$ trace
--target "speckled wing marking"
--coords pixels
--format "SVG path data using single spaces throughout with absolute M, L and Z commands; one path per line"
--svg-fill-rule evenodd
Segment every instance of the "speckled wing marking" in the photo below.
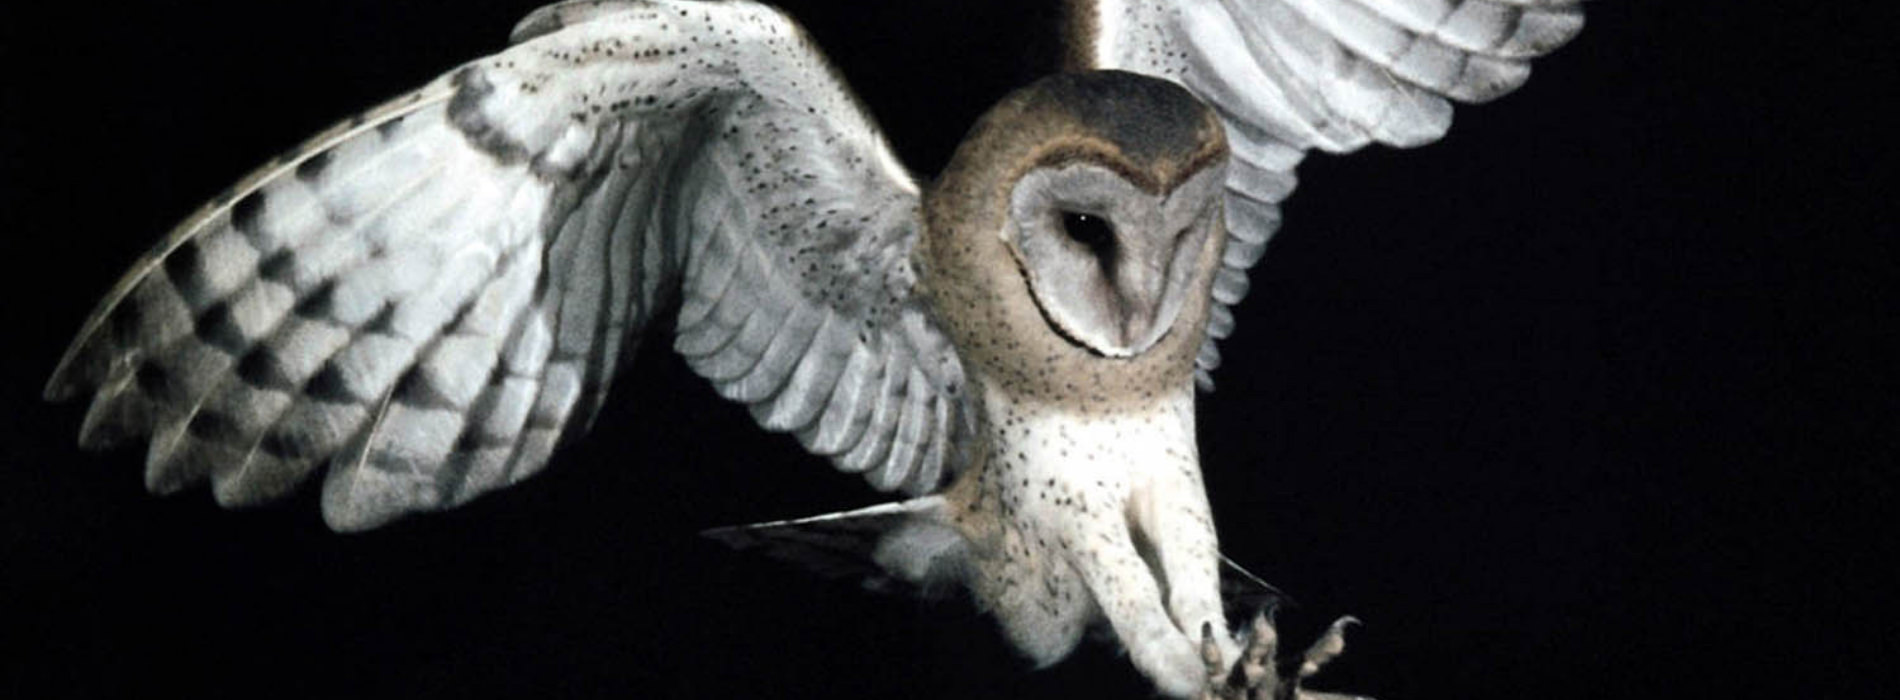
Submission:
M 675 348 L 726 397 L 747 403 L 766 429 L 795 432 L 805 446 L 884 489 L 931 491 L 954 464 L 963 427 L 958 359 L 912 294 L 908 255 L 918 227 L 917 188 L 819 54 L 787 18 L 758 4 L 659 2 L 573 2 L 541 9 L 517 26 L 514 46 L 334 128 L 253 174 L 180 225 L 117 284 L 83 328 L 45 390 L 51 400 L 93 394 L 80 442 L 97 447 L 148 435 L 147 482 L 154 491 L 173 491 L 209 477 L 219 502 L 233 507 L 278 498 L 324 464 L 323 515 L 337 530 L 373 527 L 409 511 L 447 508 L 537 472 L 560 441 L 585 431 L 616 372 L 661 306 L 681 301 Z
M 1204 2 L 1169 0 L 1072 0 L 1078 24 L 1071 60 L 1086 67 L 1123 69 L 1174 79 L 1214 106 L 1225 120 L 1232 152 L 1226 209 L 1229 232 L 1222 268 L 1217 274 L 1207 340 L 1197 359 L 1197 383 L 1211 389 L 1209 373 L 1220 364 L 1215 342 L 1232 332 L 1232 308 L 1248 291 L 1246 271 L 1257 261 L 1280 224 L 1279 204 L 1295 187 L 1294 169 L 1309 148 L 1348 153 L 1374 141 L 1403 148 L 1437 141 L 1451 124 L 1450 100 L 1480 103 L 1510 92 L 1528 79 L 1530 59 L 1560 47 L 1583 28 L 1582 0 L 1223 0 Z

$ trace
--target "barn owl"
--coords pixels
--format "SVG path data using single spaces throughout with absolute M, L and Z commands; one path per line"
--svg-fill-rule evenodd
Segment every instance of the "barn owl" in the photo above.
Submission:
M 1017 649 L 1040 664 L 1066 657 L 1089 627 L 1105 623 L 1138 669 L 1168 696 L 1287 695 L 1340 645 L 1337 623 L 1283 681 L 1271 662 L 1274 632 L 1262 619 L 1231 633 L 1218 586 L 1222 559 L 1194 444 L 1194 392 L 1221 363 L 1218 351 L 1306 151 L 1430 143 L 1449 127 L 1449 100 L 1490 100 L 1525 81 L 1529 59 L 1559 46 L 1582 27 L 1581 9 L 1568 0 L 1277 0 L 1212 2 L 1073 0 L 1068 69 L 1011 93 L 979 120 L 938 178 L 922 183 L 898 162 L 867 115 L 790 17 L 755 3 L 657 0 L 568 2 L 536 10 L 515 28 L 512 46 L 339 124 L 247 177 L 184 221 L 118 283 L 84 325 L 46 388 L 49 399 L 92 396 L 80 433 L 86 447 L 145 440 L 147 487 L 167 494 L 208 480 L 219 503 L 236 508 L 282 497 L 322 468 L 322 516 L 337 531 L 370 529 L 408 513 L 448 508 L 535 474 L 561 442 L 585 432 L 623 361 L 669 317 L 674 348 L 725 397 L 749 406 L 758 422 L 905 500 L 849 512 L 715 531 L 730 543 L 806 546 L 861 538 L 870 563 L 892 580 L 965 589 Z

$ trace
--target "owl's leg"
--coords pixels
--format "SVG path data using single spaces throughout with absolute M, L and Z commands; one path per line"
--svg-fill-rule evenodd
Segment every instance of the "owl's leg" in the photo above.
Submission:
M 1204 686 L 1204 675 L 1195 643 L 1174 624 L 1163 604 L 1159 584 L 1142 558 L 1125 528 L 1104 528 L 1071 551 L 1071 564 L 1081 576 L 1116 635 L 1125 647 L 1134 666 L 1151 680 L 1162 693 L 1175 697 L 1189 697 Z
M 1157 474 L 1146 486 L 1132 493 L 1129 506 L 1137 537 L 1147 541 L 1159 579 L 1166 582 L 1168 611 L 1179 629 L 1192 635 L 1208 624 L 1221 633 L 1215 636 L 1218 649 L 1225 659 L 1234 659 L 1239 651 L 1238 646 L 1228 634 L 1220 592 L 1220 558 L 1218 541 L 1207 500 L 1198 473 L 1184 472 Z

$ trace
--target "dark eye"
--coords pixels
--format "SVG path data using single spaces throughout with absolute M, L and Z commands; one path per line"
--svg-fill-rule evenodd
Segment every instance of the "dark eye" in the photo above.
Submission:
M 1072 239 L 1099 255 L 1109 252 L 1114 248 L 1115 239 L 1113 230 L 1107 220 L 1098 216 L 1066 211 L 1061 213 L 1061 223 L 1066 234 Z

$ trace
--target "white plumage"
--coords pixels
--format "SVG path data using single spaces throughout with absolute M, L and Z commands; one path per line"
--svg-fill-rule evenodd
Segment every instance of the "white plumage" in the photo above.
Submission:
M 1209 386 L 1251 267 L 1265 251 L 1305 150 L 1429 143 L 1449 126 L 1450 100 L 1487 101 L 1524 82 L 1530 59 L 1573 37 L 1583 20 L 1575 2 L 1514 0 L 1073 1 L 1072 68 L 1147 74 L 1089 73 L 1037 82 L 990 113 L 940 179 L 920 188 L 793 21 L 758 4 L 660 1 L 562 3 L 536 11 L 515 28 L 514 45 L 341 124 L 254 173 L 185 221 L 127 274 L 86 322 L 46 389 L 50 399 L 92 395 L 80 440 L 89 447 L 147 438 L 146 483 L 160 493 L 209 480 L 219 502 L 231 507 L 277 499 L 324 467 L 323 516 L 337 530 L 372 528 L 409 512 L 448 508 L 538 472 L 558 445 L 586 430 L 618 371 L 664 311 L 679 305 L 672 346 L 723 395 L 875 487 L 923 497 L 897 506 L 726 532 L 728 539 L 789 541 L 802 527 L 841 527 L 873 537 L 875 561 L 900 578 L 967 586 L 1026 654 L 1046 663 L 1065 656 L 1087 624 L 1105 617 L 1139 668 L 1171 695 L 1202 690 L 1199 626 L 1225 627 L 1218 591 L 1219 553 L 1193 443 L 1192 383 Z M 1212 642 L 1232 661 L 1238 646 L 1224 633 Z

